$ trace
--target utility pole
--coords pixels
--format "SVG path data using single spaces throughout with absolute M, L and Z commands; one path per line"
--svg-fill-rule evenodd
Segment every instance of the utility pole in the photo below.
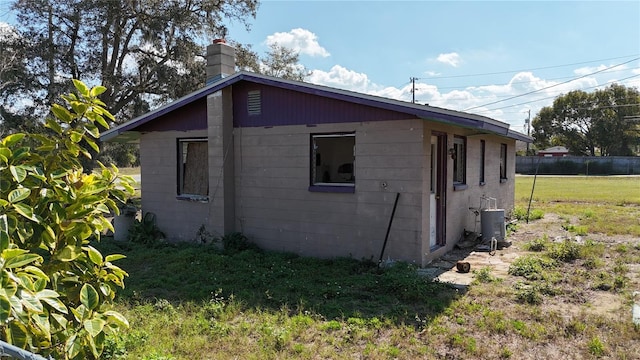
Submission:
M 412 82 L 412 103 L 416 104 L 415 103 L 415 81 L 418 79 L 414 77 L 410 77 L 410 81 Z

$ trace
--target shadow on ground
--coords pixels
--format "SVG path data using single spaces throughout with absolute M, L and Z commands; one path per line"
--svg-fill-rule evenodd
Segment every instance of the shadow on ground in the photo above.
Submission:
M 326 260 L 303 257 L 288 253 L 277 253 L 249 250 L 228 254 L 222 252 L 214 246 L 203 244 L 164 244 L 151 247 L 127 242 L 117 242 L 107 239 L 96 245 L 104 254 L 119 253 L 126 255 L 126 259 L 119 260 L 117 264 L 129 273 L 124 290 L 119 291 L 119 299 L 133 303 L 166 300 L 176 303 L 188 301 L 197 302 L 208 302 L 217 297 L 231 298 L 241 303 L 244 308 L 279 311 L 285 308 L 294 313 L 307 311 L 320 315 L 326 319 L 339 319 L 351 317 L 372 318 L 381 317 L 399 324 L 410 324 L 434 317 L 448 307 L 451 302 L 461 295 L 461 291 L 452 285 L 420 275 L 414 266 L 404 263 L 397 263 L 390 267 L 381 269 L 374 262 L 345 258 Z

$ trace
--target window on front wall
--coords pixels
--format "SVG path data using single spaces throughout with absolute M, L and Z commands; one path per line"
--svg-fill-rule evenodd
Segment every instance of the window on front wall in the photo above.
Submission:
M 179 196 L 187 198 L 201 199 L 208 196 L 208 144 L 206 139 L 198 138 L 192 138 L 190 139 L 178 139 L 178 187 L 177 191 Z
M 355 133 L 338 133 L 336 134 L 311 134 L 311 190 L 323 191 L 320 187 L 343 187 L 347 189 L 355 187 Z M 351 192 L 346 189 L 345 192 Z
M 454 185 L 459 185 L 466 184 L 466 138 L 457 136 L 454 138 L 452 155 L 454 164 L 453 169 L 453 179 Z
M 507 145 L 505 144 L 501 144 L 500 147 L 500 181 L 503 182 L 507 180 Z

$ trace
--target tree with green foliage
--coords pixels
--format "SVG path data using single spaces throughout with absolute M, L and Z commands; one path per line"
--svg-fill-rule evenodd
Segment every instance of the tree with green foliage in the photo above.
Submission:
M 238 21 L 248 26 L 247 20 L 255 17 L 258 1 L 254 0 L 178 0 L 174 1 L 152 0 L 131 1 L 113 0 L 51 0 L 47 1 L 15 0 L 12 9 L 17 15 L 18 29 L 24 38 L 30 39 L 26 51 L 29 61 L 29 71 L 38 79 L 31 91 L 40 94 L 45 106 L 60 94 L 69 91 L 68 83 L 70 79 L 80 79 L 101 84 L 109 89 L 100 97 L 113 114 L 128 118 L 139 115 L 168 100 L 177 98 L 205 85 L 205 71 L 204 46 L 214 38 L 225 37 L 227 30 L 224 21 Z
M 119 176 L 116 166 L 109 168 L 102 166 L 98 173 L 84 174 L 78 157 L 91 156 L 84 144 L 98 152 L 99 125 L 108 129 L 108 122 L 115 120 L 98 96 L 108 90 L 101 85 L 90 89 L 82 82 L 73 80 L 77 92 L 62 97 L 66 103 L 66 107 L 56 104 L 51 107 L 52 116 L 44 121 L 49 134 L 15 133 L 4 137 L 0 143 L 0 338 L 16 346 L 57 359 L 94 359 L 100 356 L 107 336 L 128 324 L 125 317 L 109 308 L 118 287 L 123 287 L 126 272 L 112 263 L 124 255 L 102 255 L 90 242 L 99 240 L 102 232 L 113 227 L 106 217 L 111 212 L 119 214 L 119 207 L 133 191 L 131 178 Z
M 69 86 L 71 79 L 80 79 L 90 84 L 100 84 L 110 89 L 100 96 L 107 108 L 120 119 L 131 119 L 205 85 L 205 46 L 213 39 L 223 37 L 228 33 L 224 22 L 233 21 L 248 25 L 248 20 L 255 18 L 258 0 L 178 0 L 174 1 L 152 0 L 129 1 L 119 0 L 50 0 L 46 1 L 14 0 L 12 8 L 16 15 L 16 33 L 22 41 L 11 40 L 10 44 L 17 55 L 13 64 L 23 64 L 25 70 L 17 85 L 0 92 L 0 98 L 10 99 L 0 103 L 0 133 L 8 133 L 26 128 L 21 124 L 37 124 L 32 120 L 45 117 L 53 100 L 72 90 Z M 102 160 L 117 160 L 121 166 L 135 165 L 136 147 L 124 144 L 105 144 Z M 5 37 L 0 37 L 0 49 L 8 42 Z M 93 167 L 95 162 L 85 162 L 86 167 Z M 0 59 L 8 53 L 0 51 Z M 30 104 L 17 108 L 15 104 Z
M 303 81 L 309 74 L 305 67 L 299 63 L 299 52 L 277 44 L 270 45 L 268 52 L 261 57 L 253 51 L 251 46 L 234 43 L 236 50 L 236 66 L 242 70 L 246 70 L 261 74 L 292 80 Z
M 613 84 L 605 88 L 590 93 L 580 90 L 572 91 L 556 98 L 552 106 L 542 108 L 532 121 L 534 143 L 539 150 L 550 146 L 561 145 L 567 147 L 573 155 L 604 156 L 624 156 L 633 155 L 635 150 L 640 144 L 640 90 L 617 84 Z
M 14 132 L 25 132 L 42 131 L 40 125 L 32 114 L 33 110 L 31 106 L 26 103 L 18 109 L 15 105 L 19 100 L 19 94 L 24 92 L 27 87 L 31 84 L 33 80 L 30 76 L 27 70 L 25 49 L 26 45 L 25 40 L 18 31 L 7 24 L 0 23 L 0 136 Z
M 46 1 L 14 0 L 12 9 L 16 14 L 17 25 L 15 29 L 0 29 L 11 36 L 0 36 L 0 134 L 36 129 L 37 119 L 45 116 L 53 99 L 70 90 L 70 79 L 80 79 L 88 83 L 102 84 L 110 90 L 100 96 L 108 109 L 120 119 L 130 119 L 205 86 L 205 46 L 213 39 L 226 37 L 228 31 L 224 22 L 238 21 L 249 28 L 249 20 L 257 15 L 258 0 L 182 0 L 172 1 L 150 0 L 133 1 L 111 0 L 52 0 Z M 274 48 L 261 60 L 250 46 L 238 48 L 238 64 L 245 69 L 298 80 L 303 80 L 306 71 L 298 62 L 298 54 L 287 48 Z M 120 166 L 137 166 L 137 149 L 129 144 L 104 144 L 101 160 L 113 160 Z M 3 64 L 11 65 L 4 72 Z M 269 65 L 261 67 L 260 62 Z

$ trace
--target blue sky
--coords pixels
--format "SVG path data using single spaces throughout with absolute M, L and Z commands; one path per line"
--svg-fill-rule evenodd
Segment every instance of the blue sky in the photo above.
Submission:
M 412 99 L 410 77 L 416 77 L 416 102 L 435 106 L 481 114 L 510 123 L 513 130 L 525 132 L 524 123 L 530 109 L 532 119 L 541 107 L 551 105 L 554 97 L 575 89 L 590 91 L 602 88 L 613 81 L 629 86 L 640 86 L 640 1 L 497 1 L 275 1 L 263 0 L 249 32 L 240 24 L 230 24 L 228 38 L 251 45 L 259 52 L 265 52 L 273 42 L 300 51 L 300 62 L 310 71 L 309 82 L 408 101 Z M 12 15 L 8 12 L 9 0 L 0 0 L 0 22 L 12 22 Z
M 473 1 L 263 1 L 248 33 L 240 24 L 231 24 L 228 37 L 241 42 L 253 44 L 255 50 L 266 51 L 273 41 L 300 51 L 300 62 L 313 73 L 306 81 L 410 101 L 412 96 L 409 78 L 416 77 L 416 102 L 447 108 L 474 112 L 511 123 L 514 130 L 523 131 L 528 109 L 534 116 L 540 108 L 551 104 L 554 97 L 574 89 L 589 91 L 601 88 L 614 81 L 630 86 L 640 87 L 640 17 L 640 1 L 611 1 L 603 2 L 581 1 L 504 1 L 498 2 Z M 594 75 L 589 74 L 626 62 L 627 63 Z M 508 101 L 502 100 L 531 92 Z

